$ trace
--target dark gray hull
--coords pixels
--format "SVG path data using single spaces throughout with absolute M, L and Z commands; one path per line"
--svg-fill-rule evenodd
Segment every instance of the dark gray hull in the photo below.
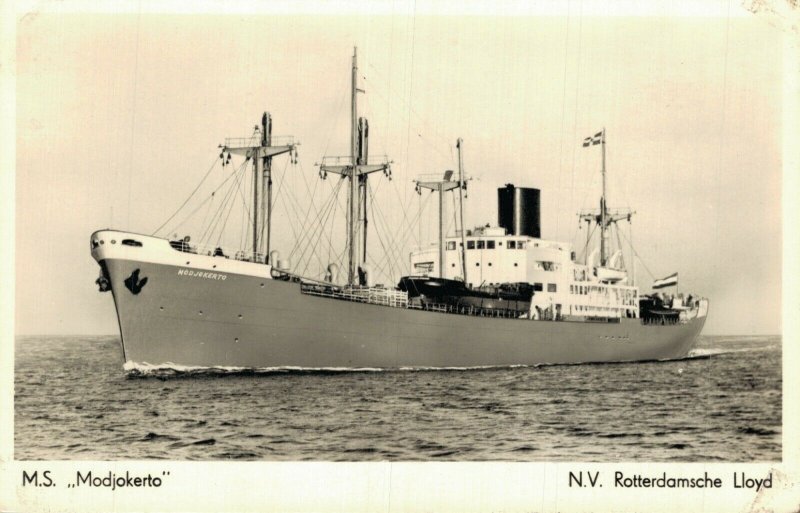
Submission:
M 268 368 L 438 368 L 610 362 L 674 359 L 686 356 L 705 323 L 704 315 L 684 324 L 662 326 L 642 325 L 638 319 L 622 319 L 620 323 L 561 322 L 487 318 L 380 306 L 301 294 L 299 284 L 227 272 L 225 279 L 182 274 L 179 266 L 119 259 L 105 259 L 118 315 L 126 365 L 207 367 Z M 138 268 L 138 280 L 148 279 L 135 295 L 124 283 Z

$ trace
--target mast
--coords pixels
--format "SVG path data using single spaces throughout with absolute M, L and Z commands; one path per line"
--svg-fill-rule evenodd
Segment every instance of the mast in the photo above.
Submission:
M 352 171 L 349 177 L 350 182 L 349 199 L 349 214 L 348 237 L 349 241 L 348 254 L 348 283 L 352 285 L 356 283 L 357 271 L 357 244 L 356 239 L 357 235 L 358 205 L 358 181 L 356 178 L 357 158 L 357 48 L 354 47 L 352 62 L 351 89 L 351 135 L 350 156 L 352 164 Z
M 266 227 L 265 254 L 265 261 L 269 264 L 271 245 L 271 225 L 272 203 L 272 190 L 271 161 L 270 157 L 264 156 L 262 159 L 262 188 L 266 188 L 266 192 L 262 192 L 262 203 L 266 200 L 266 205 L 262 211 L 262 215 L 265 215 L 266 219 L 261 228 L 261 237 L 259 237 L 259 241 L 263 240 L 264 227 Z M 271 133 L 272 129 L 271 122 L 271 117 L 268 112 L 264 112 L 262 116 L 262 147 L 267 147 L 271 146 Z
M 261 215 L 261 208 L 260 195 L 262 187 L 262 175 L 261 168 L 262 162 L 260 158 L 254 156 L 253 161 L 253 201 L 252 214 L 253 218 L 252 249 L 252 257 L 255 262 L 258 258 L 258 249 L 260 230 L 259 228 Z
M 431 181 L 426 181 L 416 180 L 416 191 L 421 194 L 421 189 L 423 188 L 438 192 L 439 198 L 438 241 L 439 257 L 439 278 L 445 278 L 445 236 L 444 193 L 460 186 L 460 182 L 451 181 L 453 171 L 449 170 L 444 173 L 443 178 Z
M 380 163 L 368 164 L 367 145 L 368 124 L 365 118 L 358 119 L 357 92 L 366 92 L 358 88 L 357 67 L 357 48 L 354 47 L 351 72 L 351 119 L 350 154 L 345 157 L 324 157 L 320 167 L 320 177 L 324 179 L 329 171 L 349 178 L 347 222 L 348 284 L 352 286 L 359 284 L 358 265 L 366 261 L 367 197 L 367 175 L 377 171 L 383 171 L 386 176 L 390 178 L 390 163 L 384 156 Z M 363 247 L 359 248 L 359 239 L 358 225 L 363 211 Z
M 367 258 L 368 209 L 367 199 L 367 174 L 357 176 L 359 180 L 360 222 L 362 223 L 361 240 L 362 251 L 360 262 L 365 265 Z M 362 117 L 358 121 L 358 144 L 357 148 L 358 154 L 356 163 L 360 166 L 366 165 L 368 160 L 368 123 L 367 119 Z
M 468 283 L 467 276 L 466 253 L 466 235 L 464 223 L 463 202 L 464 196 L 463 191 L 465 187 L 463 168 L 463 161 L 461 148 L 463 141 L 460 137 L 457 141 L 459 179 L 459 208 L 461 231 L 461 252 L 462 274 L 465 285 Z
M 245 138 L 228 138 L 221 147 L 223 152 L 241 155 L 253 160 L 253 203 L 252 207 L 253 229 L 252 233 L 253 243 L 253 262 L 260 261 L 260 248 L 266 237 L 266 244 L 267 256 L 262 263 L 275 264 L 268 261 L 270 249 L 271 227 L 272 194 L 271 161 L 274 156 L 293 151 L 299 143 L 294 141 L 293 137 L 280 137 L 280 143 L 274 146 L 271 131 L 271 116 L 267 111 L 262 114 L 261 126 L 256 126 L 256 132 L 259 136 L 253 136 Z
M 602 166 L 601 170 L 602 178 L 601 214 L 601 257 L 600 262 L 601 266 L 605 266 L 607 258 L 607 203 L 606 180 L 606 144 L 605 129 L 603 126 L 601 138 L 602 160 Z
M 628 209 L 620 209 L 608 210 L 608 203 L 606 177 L 607 173 L 606 166 L 606 139 L 605 126 L 603 129 L 592 137 L 585 138 L 583 142 L 583 147 L 590 147 L 601 143 L 601 156 L 602 193 L 600 201 L 600 208 L 599 212 L 595 210 L 581 211 L 578 215 L 581 221 L 587 221 L 587 254 L 585 262 L 588 265 L 588 247 L 591 234 L 589 230 L 591 223 L 597 223 L 600 227 L 600 267 L 605 267 L 608 262 L 609 245 L 608 242 L 608 228 L 612 223 L 616 223 L 621 220 L 626 220 L 630 222 L 632 215 L 636 213 Z

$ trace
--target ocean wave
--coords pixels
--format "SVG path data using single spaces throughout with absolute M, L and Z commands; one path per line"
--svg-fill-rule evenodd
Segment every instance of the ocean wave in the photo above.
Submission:
M 485 371 L 513 369 L 533 369 L 564 366 L 642 364 L 707 358 L 718 353 L 706 353 L 713 350 L 698 349 L 692 351 L 686 356 L 656 360 L 635 360 L 625 361 L 550 363 L 482 365 L 476 366 L 424 366 L 376 367 L 313 367 L 291 366 L 255 367 L 229 366 L 193 366 L 177 364 L 170 362 L 159 364 L 142 363 L 129 361 L 122 366 L 129 378 L 144 377 L 152 377 L 163 378 L 201 375 L 235 375 L 304 374 L 386 373 L 403 372 L 452 372 Z
M 543 364 L 530 365 L 520 364 L 498 365 L 466 366 L 461 367 L 453 366 L 442 367 L 428 366 L 405 366 L 388 368 L 372 367 L 314 367 L 292 366 L 257 367 L 229 366 L 198 366 L 184 365 L 167 362 L 160 364 L 152 364 L 145 362 L 138 362 L 128 361 L 123 366 L 124 371 L 131 377 L 161 377 L 202 374 L 216 375 L 227 374 L 274 374 L 297 373 L 365 373 L 388 372 L 415 372 L 438 371 L 467 371 L 501 369 L 530 368 L 538 367 Z
M 695 348 L 689 352 L 688 357 L 695 357 L 693 358 L 714 356 L 735 353 L 752 352 L 769 351 L 778 349 L 781 347 L 777 345 L 768 345 L 770 346 L 749 347 L 732 349 L 718 348 Z
M 777 341 L 782 340 L 782 335 L 738 335 L 734 336 L 724 335 L 707 335 L 701 337 L 705 339 L 711 340 L 717 343 L 723 343 L 738 342 L 736 343 L 747 342 L 759 343 Z
M 124 371 L 130 376 L 159 376 L 205 374 L 258 374 L 304 372 L 309 373 L 352 372 L 379 372 L 386 369 L 367 367 L 360 368 L 346 367 L 310 367 L 288 366 L 264 367 L 216 366 L 194 366 L 177 364 L 170 362 L 155 364 L 128 361 L 123 366 Z

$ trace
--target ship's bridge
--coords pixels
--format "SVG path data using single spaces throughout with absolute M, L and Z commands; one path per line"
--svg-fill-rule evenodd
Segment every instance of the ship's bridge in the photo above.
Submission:
M 522 235 L 509 235 L 504 227 L 480 227 L 473 230 L 468 230 L 464 238 L 466 263 L 467 284 L 472 287 L 520 282 L 532 283 L 536 289 L 555 292 L 559 287 L 559 283 L 572 277 L 571 269 L 572 249 L 570 244 Z M 438 244 L 433 244 L 425 248 L 421 248 L 411 253 L 411 267 L 413 273 L 419 275 L 438 276 L 439 262 Z M 462 237 L 458 233 L 454 236 L 446 238 L 445 254 L 445 278 L 463 280 L 462 261 Z

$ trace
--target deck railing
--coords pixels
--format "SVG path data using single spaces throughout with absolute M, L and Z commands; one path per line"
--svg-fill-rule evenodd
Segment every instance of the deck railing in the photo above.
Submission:
M 306 294 L 364 303 L 400 308 L 408 308 L 408 296 L 407 292 L 390 289 L 374 287 L 349 287 L 341 288 L 330 286 L 305 283 L 301 285 L 301 292 Z
M 253 136 L 247 137 L 226 138 L 223 147 L 226 148 L 244 148 L 248 147 L 261 146 L 261 134 L 254 134 Z M 295 145 L 294 136 L 272 136 L 270 139 L 270 146 L 290 146 Z
M 266 254 L 249 251 L 239 250 L 210 245 L 196 244 L 191 242 L 185 243 L 180 240 L 170 240 L 169 243 L 174 250 L 196 255 L 213 256 L 247 262 L 253 262 L 262 264 L 266 263 Z
M 411 302 L 408 308 L 445 313 L 484 317 L 518 319 L 527 317 L 527 312 L 507 309 L 485 308 L 460 305 L 431 303 Z

